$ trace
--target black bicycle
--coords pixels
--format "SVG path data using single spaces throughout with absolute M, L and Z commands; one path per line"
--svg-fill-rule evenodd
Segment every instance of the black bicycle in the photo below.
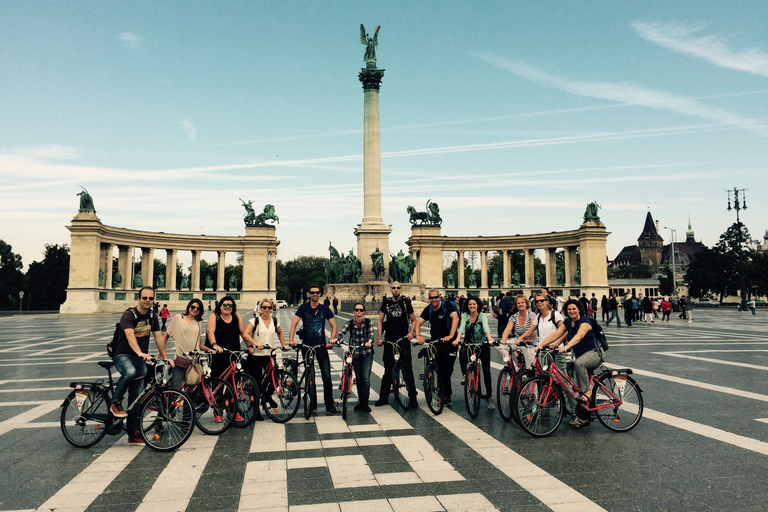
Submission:
M 442 340 L 429 340 L 424 343 L 422 351 L 420 353 L 419 357 L 424 357 L 424 373 L 419 376 L 422 381 L 425 395 L 425 399 L 429 408 L 433 414 L 437 415 L 441 414 L 444 408 L 445 404 L 440 395 L 439 376 L 436 355 L 436 344 L 442 342 Z M 418 345 L 414 340 L 413 344 Z
M 163 452 L 173 450 L 184 444 L 191 436 L 195 423 L 195 413 L 192 401 L 186 393 L 169 387 L 171 370 L 170 364 L 166 361 L 152 357 L 150 363 L 154 370 L 151 374 L 151 381 L 138 398 L 125 409 L 129 412 L 138 407 L 138 429 L 145 443 L 154 450 Z M 113 361 L 101 361 L 97 363 L 108 372 L 108 385 L 104 385 L 103 378 L 93 382 L 71 382 L 70 387 L 74 388 L 63 402 L 60 420 L 62 433 L 67 441 L 75 447 L 85 448 L 95 445 L 107 434 L 116 435 L 125 429 L 124 418 L 118 418 L 112 415 L 109 410 L 115 384 L 113 380 L 111 370 L 114 365 Z
M 400 353 L 401 349 L 399 345 L 400 341 L 407 339 L 407 335 L 395 341 L 384 341 L 384 343 L 392 346 L 394 363 L 392 371 L 392 386 L 391 391 L 394 396 L 396 401 L 401 408 L 407 410 L 409 407 L 411 393 L 406 384 L 405 375 Z

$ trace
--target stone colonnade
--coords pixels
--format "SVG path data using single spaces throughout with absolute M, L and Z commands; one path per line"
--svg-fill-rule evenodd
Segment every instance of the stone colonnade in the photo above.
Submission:
M 459 294 L 473 293 L 483 297 L 513 289 L 530 291 L 535 288 L 534 251 L 544 249 L 545 276 L 541 276 L 550 289 L 561 290 L 565 296 L 586 293 L 589 298 L 593 292 L 599 297 L 608 292 L 606 248 L 607 232 L 604 225 L 598 220 L 588 219 L 577 230 L 526 235 L 479 237 L 452 237 L 442 236 L 440 226 L 412 226 L 412 235 L 407 242 L 411 256 L 417 263 L 413 281 L 424 285 L 428 289 L 434 288 L 446 291 L 443 281 L 443 251 L 457 252 L 458 262 L 458 277 L 455 289 Z M 476 288 L 466 288 L 464 277 L 464 253 L 468 251 L 479 251 L 481 260 L 481 281 Z M 502 276 L 497 288 L 488 282 L 488 252 L 501 252 L 503 256 Z M 512 251 L 523 251 L 526 266 L 518 284 L 514 284 L 510 258 Z M 559 248 L 565 249 L 565 272 L 563 285 L 557 285 L 555 252 Z M 576 284 L 574 277 L 577 267 L 577 253 L 580 259 L 580 282 Z
M 164 251 L 166 264 L 165 285 L 155 289 L 158 302 L 167 303 L 173 312 L 182 309 L 191 298 L 200 298 L 205 303 L 219 299 L 228 294 L 244 304 L 240 307 L 250 308 L 261 298 L 275 298 L 276 282 L 277 240 L 274 226 L 246 227 L 245 237 L 232 237 L 172 234 L 131 230 L 103 225 L 94 212 L 81 210 L 67 227 L 71 233 L 69 281 L 66 300 L 60 309 L 61 314 L 119 312 L 136 304 L 136 291 L 132 278 L 133 253 L 136 248 L 141 249 L 141 276 L 143 284 L 152 286 L 156 281 L 153 261 L 160 251 Z M 216 290 L 203 290 L 200 286 L 200 265 L 202 251 L 216 252 L 218 256 Z M 239 290 L 227 290 L 229 283 L 225 283 L 225 258 L 227 252 L 243 252 L 243 272 Z M 190 251 L 192 256 L 192 268 L 189 288 L 178 290 L 180 283 L 176 283 L 176 268 L 179 251 Z M 118 248 L 118 270 L 123 280 L 113 289 L 112 260 L 115 246 Z M 101 275 L 104 284 L 98 283 Z

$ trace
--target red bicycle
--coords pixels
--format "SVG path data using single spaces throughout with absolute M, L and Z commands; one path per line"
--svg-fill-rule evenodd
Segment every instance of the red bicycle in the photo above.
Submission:
M 255 380 L 247 373 L 243 367 L 243 363 L 247 358 L 249 354 L 248 350 L 234 351 L 224 349 L 224 353 L 230 354 L 230 364 L 221 375 L 219 378 L 224 381 L 231 384 L 234 390 L 237 406 L 235 416 L 233 423 L 235 427 L 240 428 L 246 427 L 254 421 L 259 408 L 259 387 Z
M 294 417 L 298 411 L 300 400 L 300 393 L 298 384 L 294 374 L 277 366 L 276 359 L 277 348 L 273 349 L 268 345 L 264 345 L 264 349 L 270 349 L 270 360 L 264 372 L 262 383 L 263 402 L 265 412 L 269 418 L 278 423 L 285 423 Z M 280 349 L 288 352 L 291 349 Z
M 237 402 L 235 390 L 232 385 L 221 379 L 211 377 L 210 356 L 207 352 L 197 351 L 192 351 L 183 355 L 190 358 L 193 364 L 200 364 L 202 368 L 202 375 L 200 384 L 193 386 L 182 384 L 179 388 L 188 394 L 192 400 L 195 411 L 195 424 L 203 432 L 210 435 L 219 435 L 230 429 L 237 412 Z

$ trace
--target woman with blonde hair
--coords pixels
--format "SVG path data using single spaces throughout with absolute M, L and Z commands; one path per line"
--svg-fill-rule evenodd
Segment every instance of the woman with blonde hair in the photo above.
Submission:
M 261 387 L 263 376 L 263 372 L 270 360 L 270 349 L 265 349 L 264 344 L 276 349 L 276 340 L 278 340 L 283 349 L 287 349 L 282 330 L 275 313 L 275 304 L 270 298 L 263 298 L 254 309 L 254 317 L 245 325 L 245 334 L 252 338 L 254 342 L 252 354 L 247 360 L 249 373 Z M 267 394 L 262 392 L 262 396 Z

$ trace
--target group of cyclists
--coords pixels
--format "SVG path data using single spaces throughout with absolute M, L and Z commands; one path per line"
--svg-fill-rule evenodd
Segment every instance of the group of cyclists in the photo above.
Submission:
M 148 356 L 150 334 L 154 335 L 160 357 L 169 360 L 173 367 L 171 386 L 176 387 L 182 384 L 191 360 L 186 354 L 196 350 L 210 353 L 212 376 L 217 377 L 230 366 L 229 352 L 241 351 L 241 338 L 245 343 L 250 354 L 246 361 L 247 370 L 258 384 L 262 381 L 262 375 L 271 358 L 271 349 L 295 347 L 297 333 L 304 352 L 311 349 L 320 369 L 327 415 L 340 414 L 335 406 L 328 351 L 348 335 L 347 345 L 354 350 L 353 365 L 359 401 L 354 410 L 369 413 L 370 376 L 375 348 L 383 346 L 384 373 L 376 406 L 388 405 L 396 354 L 401 366 L 409 397 L 408 407 L 418 407 L 411 353 L 412 345 L 422 345 L 427 341 L 421 334 L 421 327 L 429 321 L 438 372 L 438 392 L 441 405 L 452 406 L 452 373 L 458 356 L 463 377 L 469 361 L 463 345 L 482 345 L 477 352 L 482 366 L 484 394 L 489 409 L 494 409 L 490 369 L 492 334 L 482 303 L 477 297 L 467 297 L 461 312 L 436 289 L 428 291 L 428 304 L 417 318 L 411 300 L 402 295 L 400 282 L 390 284 L 391 294 L 382 300 L 376 327 L 365 315 L 365 303 L 359 302 L 354 305 L 352 318 L 338 330 L 332 309 L 319 301 L 323 290 L 315 284 L 309 287 L 308 300 L 299 306 L 291 322 L 287 342 L 276 314 L 274 300 L 263 298 L 254 309 L 254 316 L 246 323 L 238 310 L 235 299 L 228 295 L 220 299 L 208 317 L 203 341 L 203 325 L 204 306 L 200 299 L 191 299 L 182 313 L 173 317 L 166 330 L 161 330 L 157 315 L 152 311 L 155 295 L 151 286 L 140 289 L 138 306 L 127 310 L 121 317 L 121 334 L 113 360 L 120 374 L 111 402 L 110 413 L 119 418 L 126 417 L 130 443 L 143 443 L 136 429 L 136 418 L 122 409 L 123 396 L 128 390 L 130 403 L 140 394 Z M 514 344 L 524 357 L 526 368 L 532 369 L 537 351 L 546 347 L 557 349 L 553 362 L 565 373 L 571 350 L 575 358 L 575 374 L 579 388 L 588 389 L 588 372 L 602 364 L 602 354 L 583 306 L 577 299 L 565 302 L 561 313 L 546 290 L 533 294 L 533 301 L 522 295 L 516 295 L 500 341 L 501 345 Z M 175 343 L 175 357 L 171 360 L 166 351 L 167 341 L 172 338 Z M 586 427 L 590 423 L 575 416 L 569 424 L 575 428 Z M 317 408 L 317 397 L 311 397 L 311 411 Z M 326 339 L 326 322 L 330 328 L 330 337 Z M 575 403 L 569 403 L 569 411 L 575 411 Z M 577 399 L 587 401 L 587 397 L 581 394 Z M 255 420 L 262 419 L 257 409 Z

